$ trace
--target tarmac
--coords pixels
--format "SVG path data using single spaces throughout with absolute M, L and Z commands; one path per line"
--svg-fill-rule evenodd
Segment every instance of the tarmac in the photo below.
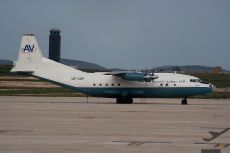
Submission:
M 114 99 L 86 97 L 44 97 L 2 96 L 0 99 L 0 153 L 74 153 L 78 152 L 83 153 L 162 153 L 201 153 L 201 149 L 220 149 L 222 153 L 230 153 L 230 99 L 188 99 L 188 105 L 180 105 L 181 99 L 134 99 L 134 104 L 116 104 Z

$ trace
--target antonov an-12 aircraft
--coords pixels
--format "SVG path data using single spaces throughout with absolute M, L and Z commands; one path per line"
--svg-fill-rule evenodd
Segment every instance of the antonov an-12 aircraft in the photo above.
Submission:
M 145 74 L 140 72 L 132 71 L 124 71 L 89 73 L 83 72 L 74 68 L 51 60 L 44 57 L 39 47 L 34 34 L 26 34 L 23 35 L 21 44 L 19 52 L 18 60 L 14 62 L 14 66 L 10 72 L 20 72 L 27 73 L 33 76 L 38 78 L 73 90 L 79 92 L 84 93 L 88 95 L 100 97 L 105 97 L 116 98 L 116 102 L 119 104 L 129 104 L 133 103 L 133 98 L 162 98 L 179 97 L 183 98 L 181 102 L 183 104 L 187 104 L 187 97 L 197 95 L 201 95 L 211 93 L 215 87 L 211 84 L 203 81 L 196 77 L 192 76 L 174 73 L 155 73 Z

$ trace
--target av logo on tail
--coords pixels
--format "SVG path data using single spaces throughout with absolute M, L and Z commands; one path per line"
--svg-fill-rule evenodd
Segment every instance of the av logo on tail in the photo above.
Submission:
M 30 53 L 35 51 L 36 49 L 34 44 L 32 45 L 25 45 L 25 47 L 21 49 L 23 52 Z

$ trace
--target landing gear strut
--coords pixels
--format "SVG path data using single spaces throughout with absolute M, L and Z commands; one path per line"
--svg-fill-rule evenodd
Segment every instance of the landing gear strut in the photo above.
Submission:
M 118 105 L 119 104 L 132 104 L 133 102 L 133 101 L 132 97 L 117 97 L 116 101 Z
M 182 98 L 181 104 L 183 105 L 187 105 L 187 98 L 186 96 L 183 100 Z

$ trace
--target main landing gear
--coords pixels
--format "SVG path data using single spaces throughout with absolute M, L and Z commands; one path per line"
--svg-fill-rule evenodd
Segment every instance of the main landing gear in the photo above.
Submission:
M 117 97 L 116 99 L 116 103 L 119 104 L 132 104 L 133 102 L 133 101 L 132 97 Z M 187 105 L 187 97 L 184 97 L 181 102 L 182 105 Z
M 187 98 L 186 96 L 183 100 L 182 98 L 181 104 L 183 105 L 187 105 Z
M 117 104 L 132 104 L 133 102 L 133 101 L 132 97 L 117 97 L 116 100 Z

